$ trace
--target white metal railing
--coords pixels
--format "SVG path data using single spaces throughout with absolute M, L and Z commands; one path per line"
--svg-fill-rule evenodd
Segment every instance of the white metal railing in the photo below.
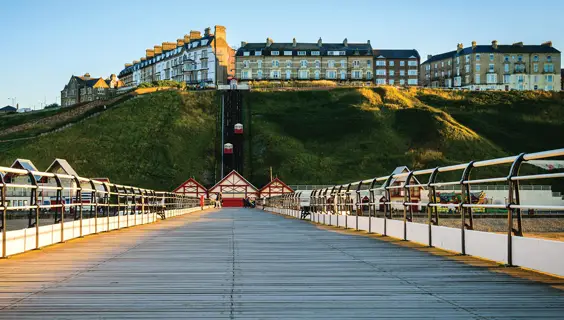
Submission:
M 55 173 L 26 170 L 0 166 L 0 209 L 1 217 L 0 224 L 2 245 L 1 250 L 2 257 L 82 236 L 156 221 L 158 216 L 162 219 L 192 210 L 201 208 L 200 199 L 170 192 L 164 192 L 100 181 L 84 177 Z M 212 200 L 206 200 L 205 207 Z M 48 241 L 46 234 L 51 235 Z

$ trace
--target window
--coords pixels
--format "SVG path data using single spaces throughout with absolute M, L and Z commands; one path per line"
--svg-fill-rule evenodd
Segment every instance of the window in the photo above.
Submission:
M 533 61 L 536 62 L 540 61 L 539 60 L 539 56 L 538 55 L 534 55 L 533 57 Z
M 470 83 L 470 75 L 465 75 L 465 83 L 468 84 Z
M 284 51 L 284 55 L 287 56 L 292 56 L 292 51 Z
M 346 67 L 346 60 L 341 60 L 340 63 L 341 67 Z
M 336 72 L 334 71 L 328 71 L 327 74 L 327 78 L 330 79 L 336 79 Z
M 272 63 L 272 67 L 279 67 L 279 61 L 277 60 L 273 60 Z
M 360 67 L 360 61 L 358 60 L 353 60 L 353 67 Z
M 546 82 L 552 83 L 550 82 L 553 82 L 553 75 L 547 75 L 545 76 Z
M 274 56 L 278 56 L 279 55 L 279 51 L 271 51 L 271 55 Z
M 371 71 L 367 71 L 366 74 L 366 79 L 372 79 L 372 72 Z
M 489 60 L 492 61 L 494 61 L 494 55 L 492 52 L 489 56 Z
M 361 71 L 353 71 L 352 74 L 352 78 L 355 79 L 360 79 L 362 78 L 361 73 Z
M 468 73 L 470 72 L 470 66 L 469 65 L 465 65 L 465 72 Z
M 545 90 L 548 91 L 552 91 L 553 90 L 553 86 L 551 85 L 549 85 L 545 87 Z
M 551 56 L 547 56 L 547 60 L 548 62 L 552 62 L 552 60 Z
M 377 60 L 376 62 L 376 66 L 386 66 L 386 61 L 384 60 Z
M 448 70 L 448 76 L 450 79 L 451 75 L 451 70 Z
M 518 55 L 518 61 L 521 62 L 522 62 L 523 58 L 522 55 Z
M 320 79 L 320 73 L 317 69 L 314 74 L 315 79 L 318 80 Z
M 347 54 L 345 53 L 347 52 L 343 51 L 338 52 L 340 53 L 340 55 L 344 56 Z
M 367 60 L 367 67 L 370 68 L 371 68 L 371 60 Z
M 262 51 L 258 50 L 256 51 L 255 52 L 255 56 L 261 56 L 262 55 Z
M 408 70 L 408 75 L 411 76 L 416 76 L 417 74 L 417 70 Z
M 480 84 L 480 74 L 476 74 L 475 77 L 475 84 Z
M 394 66 L 394 61 L 389 61 L 388 65 L 390 66 Z
M 437 63 L 435 63 L 434 68 L 437 69 L 438 67 Z
M 489 64 L 488 68 L 488 72 L 493 73 L 494 71 L 494 66 L 496 65 L 492 64 Z
M 260 70 L 262 67 L 262 60 L 258 60 L 257 62 L 257 66 Z
M 394 70 L 390 70 L 389 73 L 390 76 L 394 76 L 395 74 Z
M 249 71 L 243 71 L 241 75 L 242 79 L 249 79 Z
M 508 73 L 509 71 L 509 64 L 504 64 L 504 72 Z
M 476 64 L 475 67 L 476 72 L 479 72 L 481 68 L 481 65 L 480 64 Z
M 497 83 L 497 74 L 488 74 L 487 77 L 487 83 L 489 84 L 493 84 Z
M 333 60 L 329 60 L 328 63 L 328 68 L 334 68 L 335 66 L 335 61 Z
M 306 55 L 306 51 L 298 51 L 298 56 L 305 56 Z
M 476 56 L 476 59 L 474 60 L 479 61 L 481 60 L 481 55 L 480 54 L 476 54 L 475 58 Z
M 458 55 L 456 58 L 456 63 L 459 64 L 460 64 L 460 58 Z
M 516 64 L 515 67 L 515 72 L 525 72 L 525 65 L 523 64 Z
M 263 74 L 262 70 L 258 70 L 257 75 L 257 77 L 258 79 L 262 79 L 263 75 Z
M 401 60 L 400 62 L 400 66 L 405 66 L 405 61 Z
M 301 60 L 300 62 L 300 66 L 303 67 L 307 67 L 308 65 L 308 61 L 306 60 Z
M 405 84 L 405 80 L 404 79 L 400 79 L 399 82 L 399 84 L 403 86 Z
M 551 63 L 545 63 L 544 66 L 544 72 L 554 72 L 554 65 Z
M 400 70 L 400 76 L 405 76 L 405 70 L 401 69 L 403 70 Z
M 451 66 L 451 60 L 448 60 L 447 62 L 448 66 Z
M 507 55 L 504 56 L 504 61 L 507 62 L 509 61 L 509 56 Z
M 408 79 L 408 85 L 417 85 L 418 83 L 417 84 L 418 80 L 416 79 Z
M 444 71 L 441 71 L 441 77 L 444 77 Z
M 395 82 L 393 79 L 389 79 L 388 82 L 390 85 L 394 85 L 394 81 Z
M 299 78 L 302 79 L 308 79 L 309 77 L 309 71 L 305 70 L 300 70 L 299 73 Z
M 242 53 L 244 54 L 242 55 L 246 56 L 250 56 L 250 52 L 246 51 Z
M 470 59 L 470 56 L 468 55 L 466 55 L 465 58 L 466 63 L 469 63 Z
M 341 71 L 340 76 L 341 76 L 341 80 L 345 80 L 346 78 L 346 72 L 345 71 Z
M 274 79 L 280 79 L 280 72 L 278 71 L 271 71 L 271 78 Z
M 286 79 L 291 79 L 291 70 L 286 70 Z
M 315 68 L 320 68 L 321 66 L 321 62 L 318 60 L 316 60 L 315 63 Z
M 243 67 L 245 68 L 249 68 L 249 66 L 250 62 L 248 60 L 244 60 L 246 61 L 243 61 Z
M 533 65 L 533 69 L 535 73 L 537 73 L 539 69 L 538 67 L 538 63 L 534 63 Z
M 376 82 L 376 84 L 381 85 L 385 85 L 386 83 L 385 79 L 377 79 Z
M 384 69 L 379 69 L 381 70 L 376 70 L 376 75 L 386 75 L 386 70 Z
M 311 55 L 314 56 L 319 56 L 320 55 L 320 51 L 311 51 Z
M 533 82 L 536 83 L 538 82 L 538 77 L 536 74 L 533 78 Z
M 291 60 L 287 60 L 286 62 L 286 66 L 287 68 L 291 68 L 292 66 L 292 61 Z

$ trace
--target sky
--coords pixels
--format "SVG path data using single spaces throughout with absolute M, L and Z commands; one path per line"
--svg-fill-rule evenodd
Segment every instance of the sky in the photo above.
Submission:
M 350 42 L 365 42 L 370 39 L 374 49 L 418 49 L 423 61 L 429 55 L 455 50 L 457 42 L 469 47 L 474 39 L 479 44 L 490 44 L 495 38 L 501 45 L 521 41 L 527 44 L 539 44 L 550 39 L 557 50 L 564 48 L 564 26 L 561 19 L 564 8 L 564 0 L 544 0 L 540 6 L 531 5 L 531 1 L 514 0 L 510 1 L 477 0 L 470 2 L 459 1 L 423 0 L 384 1 L 380 0 L 286 0 L 282 1 L 248 0 L 227 1 L 177 0 L 156 1 L 152 0 L 101 0 L 94 2 L 80 2 L 68 0 L 20 0 L 3 2 L 0 11 L 0 60 L 2 64 L 0 82 L 0 106 L 12 104 L 13 98 L 22 107 L 41 108 L 45 103 L 60 102 L 60 92 L 73 74 L 80 75 L 88 72 L 93 76 L 106 78 L 113 73 L 118 74 L 126 63 L 143 57 L 146 49 L 166 41 L 174 41 L 193 30 L 202 31 L 217 24 L 226 26 L 228 44 L 239 47 L 241 42 L 264 42 L 268 36 L 276 42 L 291 42 L 294 37 L 299 42 L 315 42 L 321 37 L 324 42 L 342 42 L 345 37 Z

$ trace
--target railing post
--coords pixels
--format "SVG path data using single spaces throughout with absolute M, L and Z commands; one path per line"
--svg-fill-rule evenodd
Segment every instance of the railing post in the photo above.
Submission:
M 514 161 L 511 166 L 507 179 L 508 183 L 508 203 L 507 205 L 508 213 L 507 221 L 508 219 L 507 258 L 507 262 L 508 266 L 513 266 L 513 255 L 512 250 L 513 246 L 512 239 L 514 231 L 518 236 L 522 236 L 521 213 L 521 209 L 516 207 L 518 218 L 518 228 L 516 231 L 513 227 L 513 210 L 516 210 L 511 207 L 514 204 L 520 204 L 519 191 L 519 181 L 512 181 L 512 178 L 519 175 L 519 171 L 522 163 L 523 163 L 525 154 L 521 153 Z
M 31 209 L 30 212 L 28 226 L 30 228 L 35 226 L 36 239 L 35 244 L 35 248 L 38 249 L 39 247 L 39 216 L 40 212 L 39 195 L 38 197 L 39 190 L 38 183 L 33 175 L 30 170 L 26 170 L 29 178 L 34 187 L 31 191 L 30 206 L 35 205 L 35 223 L 31 224 Z
M 56 173 L 54 176 L 57 186 L 57 195 L 56 197 L 60 206 L 61 215 L 60 219 L 60 223 L 61 241 L 59 242 L 64 242 L 64 217 L 65 207 L 63 197 L 63 187 L 60 179 L 58 175 Z M 57 222 L 57 218 L 55 214 L 55 223 Z
M 465 208 L 463 204 L 471 203 L 470 188 L 469 184 L 464 182 L 469 179 L 470 173 L 473 167 L 474 161 L 470 161 L 463 171 L 462 176 L 460 181 L 461 191 L 461 196 L 462 200 L 459 207 L 461 216 L 461 254 L 466 256 L 466 250 L 465 231 L 468 225 L 466 223 L 466 213 L 469 209 L 471 213 L 471 208 Z
M 356 231 L 360 230 L 359 229 L 358 224 L 359 211 L 362 211 L 363 208 L 361 198 L 360 192 L 363 182 L 364 181 L 360 181 L 357 187 L 356 192 Z
M 375 207 L 375 194 L 374 190 L 373 190 L 377 182 L 377 178 L 374 178 L 371 183 L 369 190 L 369 222 L 368 233 L 372 233 L 371 227 L 372 217 L 372 212 L 374 212 L 374 217 L 376 212 Z
M 411 199 L 410 188 L 407 186 L 409 185 L 413 175 L 413 171 L 410 171 L 407 176 L 403 186 L 404 192 L 404 200 L 403 207 L 404 205 L 403 212 L 404 210 L 403 219 L 403 229 L 404 241 L 407 241 L 407 225 L 408 219 L 411 223 L 412 221 L 413 214 L 412 210 L 412 206 L 407 204 L 407 203 L 411 203 Z M 410 215 L 409 219 L 407 213 L 407 212 L 409 208 Z
M 428 219 L 428 227 L 429 247 L 433 247 L 432 242 L 432 225 L 438 225 L 438 211 L 436 206 L 431 206 L 431 204 L 436 204 L 436 187 L 433 185 L 436 181 L 437 176 L 440 168 L 436 167 L 431 174 L 428 181 L 427 186 L 429 190 L 429 194 L 428 195 L 429 201 L 427 205 Z M 435 215 L 435 220 L 433 220 L 433 212 Z
M 391 197 L 389 189 L 389 187 L 393 178 L 393 174 L 391 174 L 386 180 L 384 184 L 384 193 L 385 197 L 384 202 L 384 236 L 387 236 L 387 222 L 388 216 L 391 220 Z
M 91 187 L 93 191 L 91 193 L 91 203 L 93 200 L 94 206 L 94 214 L 95 234 L 98 233 L 98 202 L 97 189 L 95 184 L 92 179 L 89 179 L 89 182 Z
M 79 180 L 76 176 L 73 176 L 73 180 L 74 180 L 77 186 L 76 189 L 76 194 L 75 198 L 77 198 L 79 205 L 79 220 L 80 218 L 79 225 L 80 230 L 79 234 L 79 237 L 83 237 L 83 209 L 82 192 L 82 188 L 81 184 Z M 74 204 L 75 212 L 75 216 L 76 214 L 76 204 Z M 71 199 L 72 201 L 72 196 Z M 74 229 L 74 224 L 73 227 Z
M 7 189 L 5 179 L 4 180 L 4 175 L 0 175 L 0 180 L 2 183 L 1 193 L 2 217 L 2 223 L 1 227 L 2 235 L 2 258 L 6 258 L 6 249 L 7 245 L 6 233 L 7 211 L 7 207 L 8 207 L 7 203 L 6 196 Z

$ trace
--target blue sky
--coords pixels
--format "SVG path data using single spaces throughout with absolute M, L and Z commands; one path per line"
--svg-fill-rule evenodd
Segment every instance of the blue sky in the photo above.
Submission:
M 2 3 L 0 23 L 2 74 L 0 78 L 0 106 L 12 103 L 9 98 L 16 97 L 21 107 L 39 107 L 41 102 L 53 103 L 72 74 L 79 75 L 89 72 L 93 76 L 106 77 L 121 70 L 124 63 L 137 59 L 144 55 L 145 49 L 166 41 L 174 41 L 193 29 L 202 31 L 205 27 L 219 24 L 227 27 L 227 36 L 229 44 L 239 46 L 241 41 L 261 42 L 270 37 L 279 42 L 289 42 L 295 37 L 300 42 L 315 42 L 321 36 L 324 42 L 340 42 L 346 37 L 351 42 L 364 42 L 370 38 L 373 48 L 416 48 L 422 57 L 455 49 L 459 41 L 468 47 L 474 39 L 480 44 L 490 44 L 495 38 L 501 44 L 522 41 L 526 44 L 539 44 L 550 39 L 558 50 L 564 48 L 564 27 L 561 16 L 564 11 L 564 1 L 544 0 L 540 6 L 530 1 L 493 1 L 477 0 L 470 2 L 429 0 L 423 1 L 412 0 L 392 1 L 366 0 L 307 0 L 261 1 L 249 0 L 227 1 L 175 0 L 157 1 L 101 0 L 93 2 L 79 2 L 67 0 L 19 0 Z

